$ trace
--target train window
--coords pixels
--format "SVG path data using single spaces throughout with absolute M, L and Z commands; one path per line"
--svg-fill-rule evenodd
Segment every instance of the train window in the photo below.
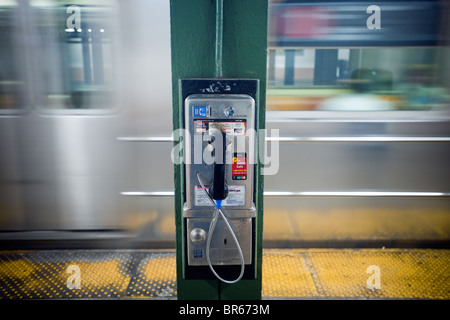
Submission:
M 448 52 L 448 36 L 450 32 L 448 21 L 450 7 L 443 5 L 444 1 L 436 0 L 429 1 L 419 0 L 410 1 L 400 0 L 392 3 L 384 2 L 378 7 L 378 16 L 371 16 L 370 2 L 364 0 L 330 1 L 325 2 L 302 0 L 271 0 L 269 10 L 267 110 L 321 110 L 344 111 L 417 110 L 448 110 L 450 103 L 448 70 L 450 63 Z M 374 19 L 378 19 L 375 26 Z
M 343 110 L 358 111 L 369 110 L 373 111 L 386 110 L 424 110 L 444 108 L 449 104 L 449 93 L 441 69 L 437 67 L 442 54 L 438 48 L 339 48 L 331 49 L 301 48 L 289 49 L 276 48 L 269 50 L 268 67 L 268 110 Z
M 23 71 L 24 61 L 22 44 L 16 36 L 19 28 L 19 9 L 17 1 L 2 1 L 0 4 L 0 115 L 13 114 L 23 111 L 26 105 L 24 92 L 25 84 Z
M 114 54 L 113 45 L 115 40 L 114 21 L 118 21 L 115 17 L 114 1 L 92 1 L 88 2 L 78 1 L 71 1 L 70 5 L 48 0 L 30 1 L 33 16 L 38 30 L 35 57 L 38 81 L 36 83 L 38 94 L 38 107 L 45 110 L 53 110 L 70 109 L 71 113 L 85 113 L 89 110 L 110 110 L 116 106 L 117 99 L 115 87 L 117 83 L 117 63 L 114 63 Z

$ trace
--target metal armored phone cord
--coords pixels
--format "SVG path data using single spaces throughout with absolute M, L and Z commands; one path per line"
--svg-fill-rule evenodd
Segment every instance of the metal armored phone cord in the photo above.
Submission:
M 241 280 L 243 276 L 245 268 L 245 263 L 244 258 L 241 247 L 235 234 L 232 228 L 227 219 L 223 213 L 221 209 L 221 200 L 217 205 L 207 191 L 200 177 L 200 173 L 197 171 L 197 177 L 202 189 L 205 193 L 215 208 L 213 219 L 211 221 L 208 233 L 206 248 L 206 256 L 208 264 L 211 270 L 216 277 L 220 280 L 225 283 L 231 284 L 236 283 Z M 241 268 L 240 275 L 234 280 L 226 280 L 219 276 L 212 265 L 210 258 L 210 244 L 211 240 L 217 221 L 219 217 L 219 213 L 221 215 L 232 235 L 233 239 L 237 246 L 241 262 Z

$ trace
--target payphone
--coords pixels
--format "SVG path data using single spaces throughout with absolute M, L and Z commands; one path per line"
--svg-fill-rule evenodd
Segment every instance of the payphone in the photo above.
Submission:
M 256 130 L 255 107 L 255 95 L 258 84 L 257 80 L 184 80 L 183 101 L 185 135 L 184 140 L 185 180 L 185 202 L 183 212 L 185 236 L 185 278 L 202 279 L 215 277 L 226 283 L 234 283 L 240 280 L 254 277 L 254 252 L 256 207 L 254 203 L 255 161 L 256 146 L 254 134 Z

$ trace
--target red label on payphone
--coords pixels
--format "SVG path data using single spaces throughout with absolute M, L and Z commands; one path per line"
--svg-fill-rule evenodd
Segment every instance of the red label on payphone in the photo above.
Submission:
M 246 153 L 241 152 L 243 153 L 234 153 L 232 163 L 232 180 L 246 180 L 247 178 L 247 162 Z

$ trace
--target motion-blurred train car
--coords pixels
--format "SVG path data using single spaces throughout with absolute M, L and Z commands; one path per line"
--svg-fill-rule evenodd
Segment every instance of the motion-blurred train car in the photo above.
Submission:
M 268 46 L 267 128 L 278 128 L 285 142 L 280 144 L 280 169 L 277 175 L 265 177 L 266 190 L 287 190 L 294 194 L 287 198 L 266 198 L 266 222 L 277 221 L 285 214 L 289 220 L 271 237 L 270 230 L 265 239 L 282 239 L 281 231 L 288 231 L 286 238 L 300 245 L 307 243 L 314 246 L 325 240 L 330 245 L 360 245 L 366 240 L 378 246 L 406 245 L 413 242 L 423 245 L 448 241 L 450 231 L 448 191 L 450 186 L 449 119 L 449 5 L 442 1 L 278 1 L 271 3 Z
M 85 244 L 101 242 L 104 237 L 110 243 L 133 239 L 141 233 L 152 233 L 153 223 L 167 216 L 173 211 L 172 199 L 133 199 L 120 195 L 123 190 L 173 190 L 173 171 L 170 158 L 171 144 L 142 144 L 124 143 L 117 139 L 122 136 L 171 136 L 171 88 L 169 6 L 165 1 L 1 1 L 0 8 L 0 219 L 1 239 L 6 243 L 12 240 L 24 241 L 29 244 L 55 240 L 59 243 L 81 241 Z
M 420 241 L 424 243 L 446 243 L 450 237 L 450 159 L 449 92 L 450 76 L 448 6 L 444 1 L 383 1 L 376 3 L 364 1 L 270 1 L 267 86 L 267 129 L 279 129 L 279 171 L 265 177 L 265 246 L 376 245 Z M 79 246 L 174 247 L 172 134 L 169 1 L 101 1 L 5 0 L 0 2 L 0 242 L 3 246 L 34 246 L 57 247 Z

